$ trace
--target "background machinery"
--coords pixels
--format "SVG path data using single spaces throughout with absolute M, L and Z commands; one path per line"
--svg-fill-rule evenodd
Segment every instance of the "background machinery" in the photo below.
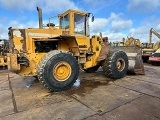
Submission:
M 150 61 L 152 65 L 160 65 L 160 47 L 155 53 L 151 53 L 153 54 L 149 57 L 149 63 Z
M 9 46 L 8 42 L 9 44 L 8 40 L 2 39 L 0 39 L 0 67 L 1 67 L 5 68 L 3 67 L 7 66 L 7 54 L 9 51 Z
M 156 32 L 152 27 L 150 30 L 149 39 L 149 43 L 142 43 L 142 58 L 144 62 L 147 62 L 149 58 L 152 54 L 153 53 L 159 49 L 160 47 L 160 34 Z M 159 40 L 155 43 L 152 42 L 152 34 L 153 34 L 159 38 Z
M 139 39 L 136 39 L 132 37 L 127 38 L 124 42 L 124 46 L 134 46 L 141 47 L 141 43 Z
M 127 37 L 127 39 L 123 38 L 122 41 L 112 42 L 110 42 L 111 46 L 134 46 L 141 47 L 141 43 L 139 39 L 136 39 L 132 37 Z
M 54 23 L 48 23 L 46 28 L 43 27 L 42 16 L 42 9 L 37 7 L 38 12 L 39 16 L 39 28 L 20 29 L 16 28 L 9 28 L 10 52 L 8 55 L 8 69 L 20 75 L 27 76 L 37 76 L 40 82 L 47 88 L 52 91 L 59 91 L 67 89 L 71 87 L 77 79 L 79 74 L 79 68 L 87 72 L 95 72 L 101 66 L 106 76 L 114 79 L 118 79 L 124 77 L 128 70 L 135 74 L 144 74 L 144 69 L 141 58 L 141 50 L 137 47 L 113 47 L 105 46 L 102 40 L 102 36 L 95 36 L 90 37 L 89 28 L 89 18 L 91 13 L 84 12 L 75 10 L 68 10 L 62 14 L 60 14 L 57 16 L 59 20 L 59 25 L 55 27 Z M 92 21 L 94 21 L 94 17 L 92 15 Z

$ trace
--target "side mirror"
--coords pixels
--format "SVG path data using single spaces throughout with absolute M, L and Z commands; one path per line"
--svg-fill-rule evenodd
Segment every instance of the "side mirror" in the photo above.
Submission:
M 92 15 L 91 21 L 93 22 L 94 21 L 94 17 L 92 13 L 88 13 L 87 16 L 87 17 L 91 17 L 89 16 Z
M 92 23 L 94 20 L 94 16 L 92 16 Z

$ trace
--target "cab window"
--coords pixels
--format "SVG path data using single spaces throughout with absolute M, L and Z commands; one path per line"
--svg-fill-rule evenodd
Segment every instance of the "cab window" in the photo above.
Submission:
M 74 33 L 77 34 L 81 34 L 85 35 L 85 15 L 78 14 L 74 14 Z
M 69 29 L 69 14 L 66 15 L 60 18 L 60 29 Z

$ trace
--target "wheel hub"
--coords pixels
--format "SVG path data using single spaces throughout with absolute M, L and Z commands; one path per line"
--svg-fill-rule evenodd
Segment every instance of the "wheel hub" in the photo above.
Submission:
M 54 66 L 53 71 L 53 75 L 57 81 L 64 81 L 68 79 L 71 74 L 71 67 L 68 63 L 63 61 L 64 62 L 59 62 Z
M 117 69 L 118 71 L 122 71 L 125 67 L 125 61 L 124 60 L 120 58 L 120 59 L 117 60 Z

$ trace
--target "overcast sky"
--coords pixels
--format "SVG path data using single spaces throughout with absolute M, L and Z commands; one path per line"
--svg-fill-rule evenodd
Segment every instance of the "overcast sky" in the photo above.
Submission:
M 38 6 L 43 9 L 43 15 L 44 23 L 47 23 L 49 17 L 54 16 L 60 13 L 62 13 L 68 9 L 77 9 L 82 11 L 91 12 L 95 15 L 95 21 L 92 23 L 90 23 L 91 35 L 95 34 L 98 35 L 101 31 L 103 36 L 108 36 L 111 41 L 117 41 L 127 37 L 133 37 L 139 39 L 143 42 L 149 42 L 149 32 L 150 28 L 154 28 L 160 34 L 160 0 L 0 0 L 0 38 L 8 39 L 8 27 L 19 28 L 33 28 L 38 27 L 38 20 L 36 8 Z M 154 41 L 158 40 L 158 38 L 154 36 Z

